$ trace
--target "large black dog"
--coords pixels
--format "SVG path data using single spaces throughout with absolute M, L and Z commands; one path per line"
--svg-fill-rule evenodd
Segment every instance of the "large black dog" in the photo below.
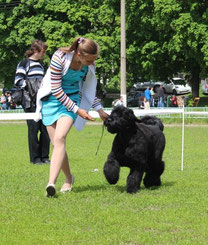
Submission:
M 107 180 L 111 184 L 116 184 L 119 178 L 120 167 L 130 167 L 130 172 L 127 179 L 127 185 L 126 189 L 128 193 L 134 193 L 138 191 L 144 174 L 145 173 L 143 181 L 145 187 L 159 186 L 161 185 L 161 181 L 160 177 L 164 170 L 164 163 L 162 160 L 162 156 L 165 146 L 165 137 L 162 131 L 164 127 L 160 119 L 153 116 L 145 116 L 140 119 L 142 120 L 137 119 L 132 110 L 122 106 L 117 106 L 106 120 L 104 124 L 109 132 L 116 135 L 113 142 L 112 149 L 104 166 L 104 174 Z

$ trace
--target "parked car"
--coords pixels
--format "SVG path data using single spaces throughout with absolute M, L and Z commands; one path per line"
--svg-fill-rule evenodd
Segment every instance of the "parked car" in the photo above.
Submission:
M 146 90 L 147 87 L 153 87 L 154 88 L 157 84 L 158 86 L 162 83 L 160 82 L 155 82 L 151 80 L 149 81 L 138 83 L 136 83 L 132 86 L 136 89 L 134 90 L 144 90 L 142 91 Z
M 158 81 L 154 82 L 150 80 L 151 81 L 141 83 L 137 83 L 133 85 L 136 90 L 141 89 L 139 90 L 144 90 L 148 87 L 153 87 L 154 92 L 157 92 L 157 89 L 162 85 L 165 92 L 165 93 L 169 94 L 173 94 L 177 95 L 182 94 L 186 94 L 191 92 L 191 88 L 186 82 L 184 79 L 176 77 L 173 77 L 170 82 L 166 82 Z
M 175 77 L 175 78 L 172 79 L 169 83 L 165 83 L 163 84 L 163 88 L 165 92 L 165 93 L 178 95 L 181 94 L 186 94 L 191 92 L 191 87 L 186 82 L 184 79 Z
M 127 96 L 127 106 L 130 107 L 138 107 L 139 105 L 139 99 L 140 97 L 144 97 L 144 92 L 142 91 L 130 91 Z
M 149 81 L 140 83 L 136 83 L 133 85 L 133 89 L 136 90 L 143 90 L 143 91 L 147 89 L 149 86 L 149 88 L 153 87 L 154 92 L 156 92 L 158 88 L 159 88 L 162 83 L 163 86 L 164 82 L 160 81 L 157 81 L 155 82 L 151 80 Z

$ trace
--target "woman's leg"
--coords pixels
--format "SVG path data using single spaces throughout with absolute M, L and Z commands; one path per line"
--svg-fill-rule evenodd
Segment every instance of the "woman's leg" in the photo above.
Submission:
M 62 171 L 64 172 L 65 176 L 65 182 L 62 187 L 62 189 L 67 189 L 72 187 L 72 175 L 71 175 L 69 163 L 67 154 L 66 152 L 62 167 Z
M 61 169 L 63 169 L 66 179 L 65 183 L 69 184 L 70 186 L 71 182 L 71 177 L 68 159 L 65 148 L 66 141 L 66 137 L 69 131 L 73 124 L 73 120 L 71 118 L 67 117 L 61 117 L 56 123 L 52 125 L 47 127 L 48 132 L 52 143 L 53 145 L 53 151 L 51 159 L 50 170 L 49 180 L 49 184 L 55 184 Z

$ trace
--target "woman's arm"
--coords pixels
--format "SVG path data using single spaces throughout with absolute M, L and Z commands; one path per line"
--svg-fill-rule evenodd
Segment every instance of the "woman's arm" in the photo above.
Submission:
M 22 88 L 26 86 L 26 75 L 29 63 L 28 65 L 26 60 L 27 59 L 23 60 L 17 65 L 15 77 L 14 83 L 17 87 Z
M 99 99 L 96 97 L 95 97 L 92 107 L 94 109 L 98 112 L 100 117 L 103 121 L 106 120 L 106 119 L 109 115 L 106 113 L 105 112 L 102 107 L 100 100 L 101 99 Z
M 53 96 L 55 96 L 69 111 L 73 111 L 76 114 L 79 108 L 67 95 L 64 91 L 62 87 L 62 72 L 64 67 L 65 61 L 65 54 L 61 51 L 59 50 L 55 52 L 51 60 L 50 68 L 51 74 L 51 89 Z
M 109 115 L 102 109 L 104 108 L 102 108 L 97 111 L 99 114 L 100 118 L 104 121 L 106 120 Z

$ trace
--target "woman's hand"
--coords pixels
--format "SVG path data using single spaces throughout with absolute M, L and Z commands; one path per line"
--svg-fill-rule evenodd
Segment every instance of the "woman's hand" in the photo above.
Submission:
M 82 109 L 79 108 L 76 113 L 81 117 L 84 119 L 92 121 L 94 121 L 94 119 L 90 116 L 86 110 Z
M 104 111 L 103 109 L 100 109 L 96 112 L 98 112 L 100 117 L 104 122 L 106 120 L 109 115 L 105 112 Z

